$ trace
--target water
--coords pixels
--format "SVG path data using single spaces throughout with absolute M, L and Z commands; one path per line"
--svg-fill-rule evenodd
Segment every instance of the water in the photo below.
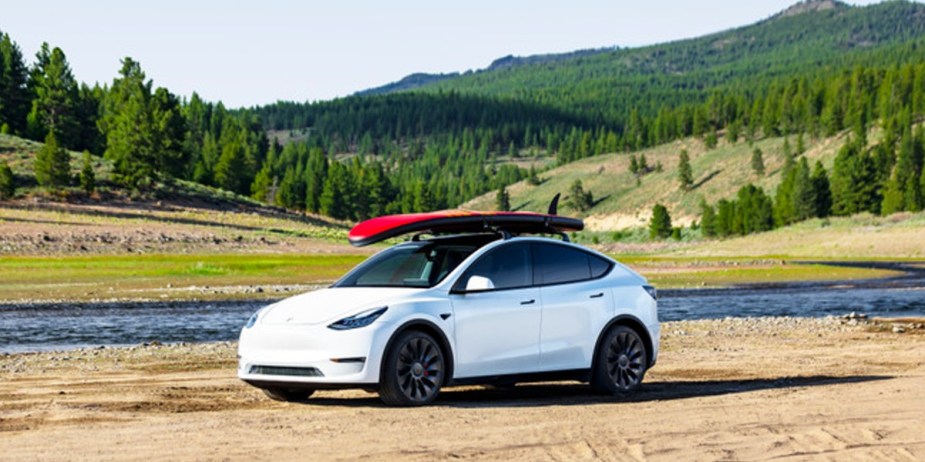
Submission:
M 854 312 L 883 317 L 925 316 L 925 288 L 820 288 L 788 288 L 663 291 L 659 301 L 659 316 L 662 321 L 732 317 L 777 316 L 820 317 L 832 315 L 842 315 Z
M 59 304 L 10 307 L 0 305 L 0 352 L 19 352 L 53 350 L 102 345 L 113 346 L 158 341 L 163 343 L 224 341 L 236 339 L 242 327 L 253 313 L 268 302 L 262 301 L 229 302 L 161 302 L 139 303 Z
M 0 352 L 21 352 L 65 349 L 86 346 L 138 344 L 157 340 L 162 343 L 224 341 L 237 339 L 241 328 L 253 312 L 268 303 L 264 301 L 234 301 L 230 302 L 161 302 L 139 303 L 63 304 L 20 306 L 0 306 Z M 893 264 L 873 264 L 909 271 L 905 276 L 883 280 L 871 280 L 840 283 L 813 283 L 775 284 L 724 289 L 674 290 L 660 291 L 659 311 L 661 321 L 750 316 L 787 316 L 818 317 L 855 312 L 884 317 L 925 316 L 925 269 Z

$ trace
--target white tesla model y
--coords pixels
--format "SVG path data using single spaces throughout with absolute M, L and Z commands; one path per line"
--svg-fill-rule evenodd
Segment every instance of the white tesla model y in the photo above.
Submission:
M 505 227 L 528 235 L 531 226 L 515 226 L 528 216 L 550 217 L 538 214 L 479 214 L 481 227 L 492 232 L 467 232 L 475 228 L 456 224 L 461 218 L 455 214 L 436 227 L 431 216 L 414 226 L 377 234 L 375 240 L 417 229 L 437 235 L 424 239 L 419 236 L 373 255 L 329 288 L 296 296 L 265 307 L 254 314 L 240 332 L 238 377 L 277 400 L 302 401 L 319 389 L 360 388 L 377 391 L 384 402 L 391 405 L 422 405 L 434 401 L 443 386 L 465 384 L 512 384 L 531 381 L 572 380 L 588 382 L 594 390 L 609 394 L 627 394 L 637 389 L 656 360 L 659 344 L 656 292 L 643 277 L 603 254 L 559 239 L 510 234 Z M 564 227 L 551 226 L 548 219 L 534 231 L 561 232 Z M 447 236 L 434 231 L 464 231 Z M 484 220 L 503 215 L 507 220 Z

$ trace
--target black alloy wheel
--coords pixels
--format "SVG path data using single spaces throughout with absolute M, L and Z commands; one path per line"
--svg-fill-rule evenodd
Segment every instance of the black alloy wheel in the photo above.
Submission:
M 393 344 L 385 359 L 380 397 L 386 404 L 406 406 L 428 404 L 436 398 L 444 381 L 445 371 L 445 362 L 443 353 L 439 345 L 431 336 L 419 331 L 410 331 L 401 334 Z
M 610 394 L 628 394 L 637 390 L 642 383 L 647 367 L 647 354 L 645 346 L 639 334 L 631 328 L 626 326 L 614 326 L 606 335 L 598 353 L 596 366 L 592 380 L 592 385 L 596 390 Z

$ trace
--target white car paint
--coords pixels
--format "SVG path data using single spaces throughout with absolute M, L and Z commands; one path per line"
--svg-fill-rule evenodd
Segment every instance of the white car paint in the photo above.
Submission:
M 242 329 L 240 338 L 238 378 L 262 387 L 303 385 L 308 388 L 345 387 L 376 388 L 389 340 L 408 323 L 425 323 L 438 331 L 450 351 L 444 352 L 454 363 L 453 373 L 446 382 L 481 377 L 591 368 L 598 341 L 607 327 L 617 319 L 629 320 L 642 326 L 649 341 L 649 366 L 655 363 L 659 346 L 659 326 L 656 301 L 644 288 L 646 280 L 628 268 L 593 250 L 552 239 L 535 237 L 516 237 L 492 241 L 475 251 L 439 283 L 430 288 L 362 287 L 333 287 L 296 296 L 268 306 L 258 311 L 254 325 Z M 516 242 L 541 243 L 570 246 L 611 262 L 614 266 L 604 277 L 582 282 L 504 290 L 458 293 L 452 290 L 468 268 L 493 249 Z M 388 307 L 384 314 L 366 327 L 337 331 L 329 326 L 336 321 L 378 307 Z M 255 372 L 254 366 L 294 368 L 316 368 L 324 376 L 279 375 Z

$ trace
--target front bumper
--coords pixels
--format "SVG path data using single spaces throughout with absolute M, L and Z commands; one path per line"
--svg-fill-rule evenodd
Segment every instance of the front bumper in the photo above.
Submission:
M 238 350 L 238 377 L 251 384 L 263 388 L 278 386 L 284 388 L 293 388 L 297 385 L 308 386 L 315 385 L 319 388 L 332 388 L 378 384 L 382 356 L 391 333 L 390 325 L 377 323 L 358 329 L 338 331 L 330 329 L 323 325 L 270 325 L 258 323 L 255 327 L 242 329 Z

